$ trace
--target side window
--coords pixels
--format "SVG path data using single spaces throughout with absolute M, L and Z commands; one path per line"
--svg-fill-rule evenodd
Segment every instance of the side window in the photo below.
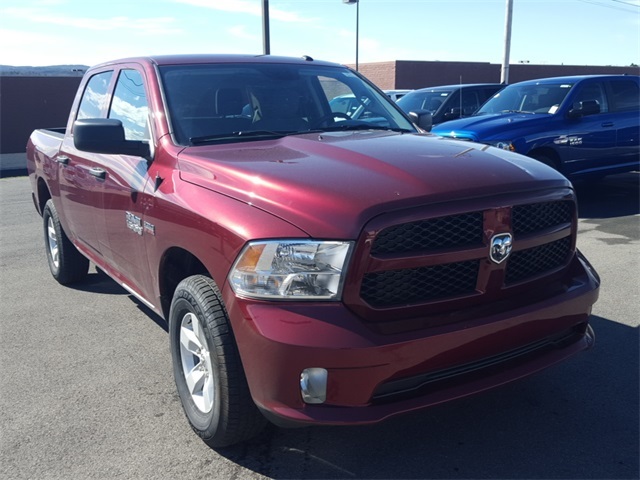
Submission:
M 577 94 L 573 101 L 575 105 L 580 102 L 596 100 L 595 101 L 599 104 L 601 113 L 608 112 L 608 107 L 602 83 L 590 83 L 581 85 Z
M 615 111 L 631 111 L 640 109 L 640 89 L 637 83 L 631 80 L 617 80 L 611 82 L 612 100 L 611 109 Z
M 78 110 L 77 119 L 96 118 L 102 117 L 105 109 L 108 96 L 108 88 L 114 71 L 108 71 L 93 75 L 86 85 Z
M 123 69 L 119 74 L 112 101 L 109 113 L 108 118 L 117 119 L 122 122 L 125 132 L 125 138 L 128 140 L 148 140 L 150 137 L 148 126 L 148 103 L 142 76 L 137 70 L 129 69 Z
M 473 114 L 480 106 L 480 102 L 478 96 L 478 92 L 474 90 L 461 90 L 462 100 L 461 99 L 462 116 L 469 116 Z

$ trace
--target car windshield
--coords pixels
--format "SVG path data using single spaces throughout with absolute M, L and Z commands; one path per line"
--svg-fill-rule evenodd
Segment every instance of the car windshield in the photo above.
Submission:
M 398 106 L 405 112 L 416 112 L 421 110 L 425 110 L 435 114 L 442 106 L 448 97 L 452 94 L 452 90 L 435 90 L 431 91 L 415 91 L 407 94 L 397 101 Z
M 496 94 L 490 99 L 477 111 L 475 115 L 510 112 L 537 113 L 553 114 L 557 112 L 562 102 L 574 84 L 568 83 L 559 83 L 557 84 L 529 84 L 523 85 L 515 84 L 508 86 Z
M 174 138 L 179 145 L 191 145 L 245 141 L 275 138 L 314 131 L 378 129 L 415 132 L 415 127 L 387 97 L 346 67 L 290 64 L 256 63 L 227 64 L 176 65 L 160 67 L 161 78 Z

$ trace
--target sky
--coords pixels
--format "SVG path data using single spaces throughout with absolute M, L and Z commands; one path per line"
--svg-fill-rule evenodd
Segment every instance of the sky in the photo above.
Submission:
M 0 64 L 16 66 L 91 65 L 123 57 L 185 53 L 263 53 L 262 20 L 262 0 L 1 0 L 0 5 Z M 271 55 L 310 56 L 314 58 L 348 64 L 354 64 L 357 43 L 360 63 L 400 60 L 455 61 L 502 63 L 504 56 L 506 0 L 360 0 L 359 8 L 339 0 L 269 0 Z M 510 63 L 626 66 L 640 63 L 640 0 L 513 0 L 513 8 Z M 356 43 L 356 22 L 360 28 Z

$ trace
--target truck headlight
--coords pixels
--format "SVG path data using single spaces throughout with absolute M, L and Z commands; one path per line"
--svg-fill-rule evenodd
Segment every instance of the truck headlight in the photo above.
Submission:
M 270 240 L 250 242 L 246 245 L 236 261 L 229 275 L 230 284 L 237 295 L 261 299 L 322 300 L 340 300 L 347 263 L 354 242 L 298 240 Z
M 509 141 L 493 141 L 489 142 L 486 142 L 493 146 L 503 150 L 512 151 L 510 152 L 515 152 L 515 146 Z

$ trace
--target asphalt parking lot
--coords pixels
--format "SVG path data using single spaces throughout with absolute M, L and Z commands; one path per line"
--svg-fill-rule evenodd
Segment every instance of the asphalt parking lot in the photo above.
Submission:
M 0 178 L 0 479 L 104 479 L 119 478 L 148 479 L 361 478 L 384 479 L 452 478 L 585 479 L 639 479 L 640 207 L 639 174 L 633 173 L 608 178 L 600 184 L 578 185 L 581 224 L 578 245 L 602 276 L 601 294 L 591 322 L 596 332 L 596 347 L 535 376 L 495 390 L 373 426 L 340 428 L 322 427 L 288 430 L 271 427 L 247 445 L 216 451 L 210 449 L 191 431 L 183 415 L 173 382 L 166 325 L 107 277 L 93 270 L 87 282 L 73 288 L 59 286 L 49 274 L 45 259 L 41 220 L 34 210 L 27 177 Z

